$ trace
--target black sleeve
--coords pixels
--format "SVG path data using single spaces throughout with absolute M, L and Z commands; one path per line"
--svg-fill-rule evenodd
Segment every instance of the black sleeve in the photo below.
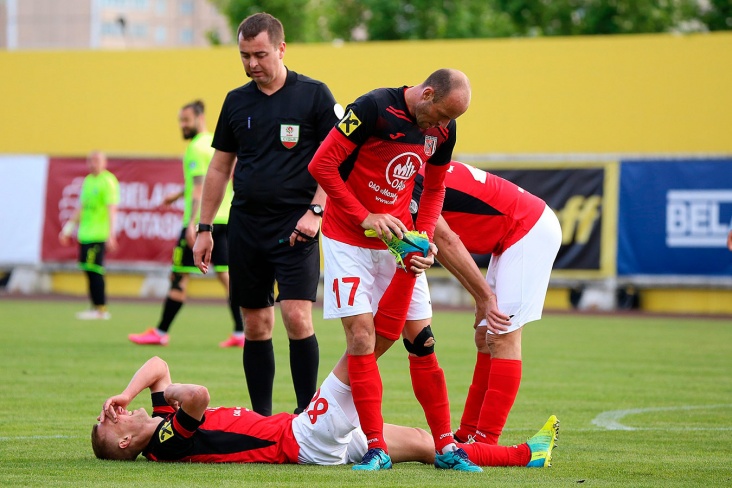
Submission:
M 153 408 L 158 407 L 164 406 L 168 405 L 164 397 L 164 393 L 163 391 L 160 391 L 156 392 L 152 392 L 151 395 L 151 400 Z
M 154 433 L 151 440 L 145 450 L 146 457 L 162 461 L 172 461 L 179 460 L 187 456 L 191 455 L 195 445 L 195 439 L 198 428 L 204 421 L 205 417 L 200 421 L 191 417 L 180 408 L 174 416 L 170 416 L 164 420 Z
M 240 147 L 234 131 L 230 123 L 230 107 L 233 102 L 233 95 L 230 91 L 223 104 L 217 123 L 212 143 L 212 147 L 221 151 L 231 153 L 236 153 Z
M 423 182 L 424 178 L 421 174 L 417 174 L 415 178 L 413 191 L 412 195 L 412 199 L 410 205 L 410 211 L 414 224 L 416 225 L 418 215 L 419 203 L 420 202 L 423 190 Z
M 368 94 L 360 97 L 346 108 L 346 113 L 336 126 L 341 133 L 358 146 L 361 146 L 372 135 L 378 116 L 378 107 L 374 98 Z
M 317 115 L 316 120 L 316 128 L 318 137 L 318 141 L 323 141 L 338 121 L 335 111 L 336 100 L 329 89 L 326 84 L 320 84 L 315 98 L 314 107 L 314 111 Z
M 188 431 L 193 432 L 201 425 L 205 422 L 205 414 L 200 421 L 188 415 L 181 407 L 177 412 L 175 417 L 178 422 L 182 428 Z

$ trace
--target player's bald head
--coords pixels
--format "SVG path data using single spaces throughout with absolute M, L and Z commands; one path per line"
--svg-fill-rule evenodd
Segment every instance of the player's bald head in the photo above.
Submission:
M 454 69 L 444 68 L 436 71 L 429 75 L 426 80 L 421 84 L 425 87 L 431 87 L 434 92 L 433 102 L 438 103 L 444 98 L 453 95 L 459 95 L 459 98 L 464 102 L 466 111 L 469 104 L 471 95 L 471 89 L 469 81 L 466 75 L 461 71 Z

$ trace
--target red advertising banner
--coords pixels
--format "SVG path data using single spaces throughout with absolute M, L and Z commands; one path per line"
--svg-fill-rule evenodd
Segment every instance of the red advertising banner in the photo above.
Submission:
M 162 203 L 166 194 L 182 191 L 183 178 L 180 160 L 172 159 L 137 158 L 109 158 L 108 162 L 108 170 L 115 174 L 120 183 L 120 198 L 116 228 L 119 247 L 117 251 L 106 255 L 105 262 L 143 262 L 167 264 L 171 262 L 174 245 L 180 234 L 183 209 L 182 198 L 166 208 Z M 58 235 L 63 225 L 78 205 L 81 186 L 88 170 L 85 158 L 49 158 L 42 250 L 43 262 L 74 261 L 78 259 L 78 245 L 64 247 L 59 244 Z

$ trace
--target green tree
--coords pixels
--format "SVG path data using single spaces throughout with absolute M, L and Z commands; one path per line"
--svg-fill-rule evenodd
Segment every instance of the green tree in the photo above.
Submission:
M 491 7 L 495 10 L 506 13 L 509 17 L 517 35 L 525 36 L 544 35 L 576 35 L 654 33 L 682 30 L 709 30 L 709 23 L 719 22 L 719 17 L 727 16 L 728 29 L 732 28 L 729 1 L 719 0 L 711 2 L 715 6 L 707 11 L 709 19 L 703 19 L 701 3 L 697 0 L 558 0 L 551 1 L 537 0 L 490 0 Z
M 333 0 L 334 6 L 332 10 L 337 16 L 330 21 L 331 28 L 340 38 L 351 39 L 351 34 L 357 26 L 365 27 L 369 40 L 389 40 L 492 37 L 511 35 L 510 19 L 492 10 L 486 0 L 458 0 L 446 1 L 424 0 Z
M 211 0 L 228 19 L 232 30 L 235 34 L 240 22 L 250 15 L 259 12 L 266 12 L 278 18 L 285 26 L 286 42 L 302 42 L 319 40 L 310 34 L 315 31 L 311 14 L 311 6 L 317 3 L 310 0 L 262 0 Z
M 698 6 L 698 11 L 699 19 L 708 27 L 710 31 L 727 30 L 732 30 L 732 2 L 729 0 L 710 0 L 707 2 L 708 6 Z
M 352 40 L 390 40 L 540 36 L 646 33 L 682 31 L 732 30 L 732 2 L 728 0 L 416 0 L 266 0 L 210 0 L 228 17 L 234 30 L 245 17 L 255 12 L 266 11 L 279 18 L 284 24 L 288 42 L 313 42 L 337 39 Z

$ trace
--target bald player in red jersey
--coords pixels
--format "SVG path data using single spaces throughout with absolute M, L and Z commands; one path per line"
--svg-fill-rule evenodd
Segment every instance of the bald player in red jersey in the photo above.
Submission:
M 527 322 L 540 320 L 552 267 L 561 243 L 561 230 L 557 217 L 544 201 L 503 178 L 459 162 L 452 161 L 445 176 L 446 194 L 441 215 L 436 225 L 434 240 L 439 250 L 437 258 L 470 292 L 476 302 L 475 342 L 478 349 L 476 365 L 459 429 L 454 436 L 459 440 L 470 440 L 496 445 L 517 394 L 522 376 L 521 329 Z M 469 253 L 492 254 L 487 273 L 484 277 Z M 421 174 L 415 186 L 415 204 L 420 199 Z
M 328 196 L 322 224 L 325 285 L 324 318 L 341 318 L 347 341 L 346 361 L 355 404 L 370 447 L 362 462 L 353 467 L 358 470 L 390 469 L 391 465 L 383 430 L 381 377 L 376 360 L 401 334 L 413 346 L 410 352 L 410 373 L 415 394 L 423 409 L 438 451 L 437 464 L 447 469 L 479 471 L 456 447 L 452 434 L 448 396 L 443 372 L 436 359 L 429 325 L 432 314 L 427 284 L 423 274 L 401 273 L 401 300 L 407 321 L 385 335 L 379 333 L 384 330 L 375 317 L 380 296 L 393 279 L 396 263 L 381 240 L 364 236 L 364 230 L 372 230 L 388 239 L 395 235 L 400 238 L 413 226 L 409 209 L 415 176 L 420 168 L 424 173 L 424 191 L 417 226 L 431 238 L 444 198 L 443 174 L 451 159 L 456 137 L 456 119 L 467 110 L 470 100 L 470 85 L 463 72 L 443 68 L 433 73 L 419 86 L 376 89 L 360 97 L 346 108 L 346 114 L 321 144 L 308 168 Z
M 347 370 L 336 368 L 323 383 L 306 410 L 301 415 L 282 413 L 272 416 L 263 416 L 245 408 L 209 408 L 209 395 L 205 386 L 172 383 L 167 363 L 158 357 L 153 357 L 138 369 L 123 392 L 107 399 L 92 431 L 92 446 L 96 456 L 101 459 L 133 461 L 141 452 L 148 460 L 162 462 L 303 464 L 334 465 L 357 462 L 367 450 L 365 437 L 359 426 L 349 387 L 341 380 L 347 381 Z M 484 466 L 516 466 L 539 467 L 548 466 L 558 433 L 558 422 L 553 415 L 540 431 L 525 443 L 509 447 L 475 444 L 462 446 Z M 394 461 L 412 461 L 432 463 L 435 457 L 434 445 L 428 433 L 421 429 L 385 424 L 385 434 L 389 440 Z M 149 416 L 144 408 L 127 412 L 126 407 L 145 388 L 150 388 L 153 405 L 153 417 Z

